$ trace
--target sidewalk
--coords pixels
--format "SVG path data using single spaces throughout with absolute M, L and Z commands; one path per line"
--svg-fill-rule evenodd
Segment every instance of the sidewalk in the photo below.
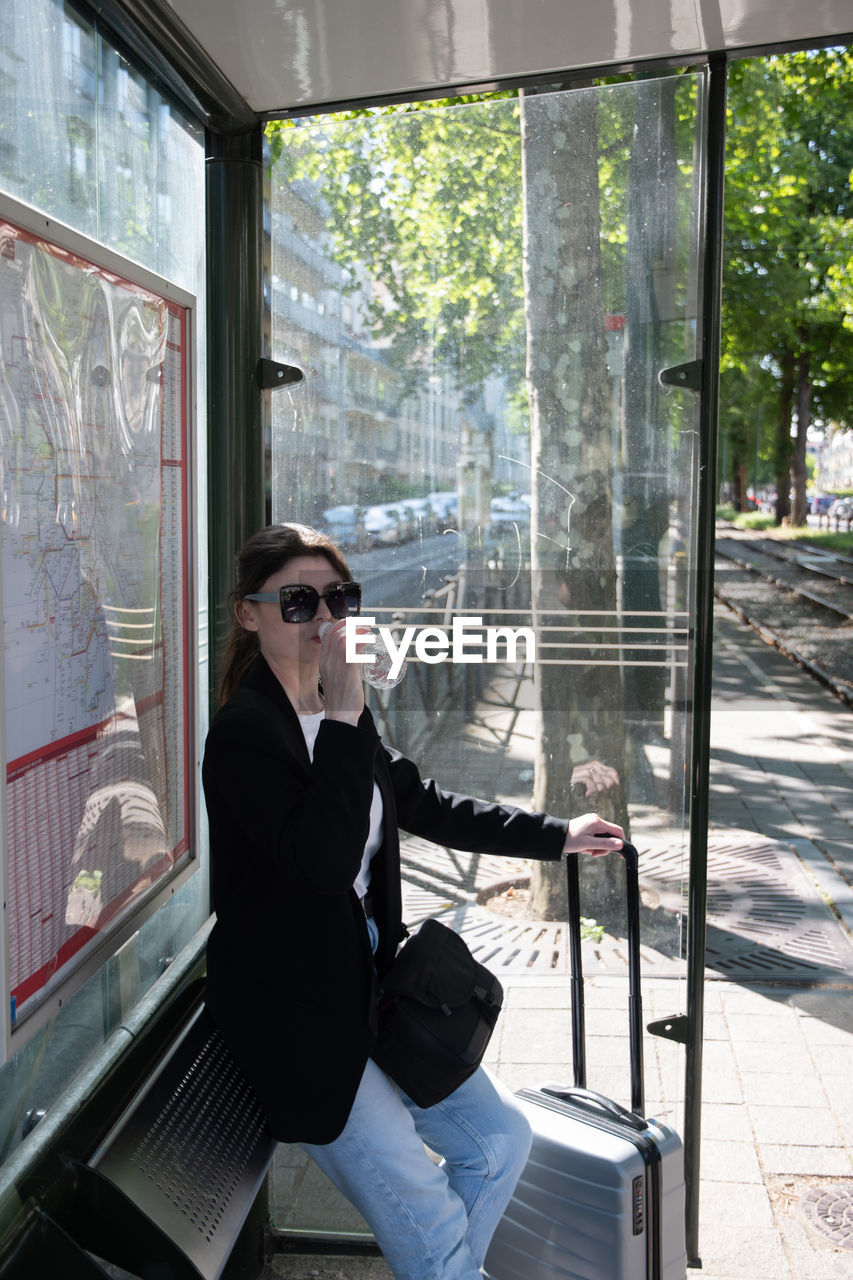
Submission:
M 819 927 L 835 931 L 841 945 L 814 987 L 706 982 L 703 1136 L 701 1156 L 700 1246 L 705 1280 L 819 1280 L 853 1274 L 853 944 L 853 730 L 853 716 L 806 675 L 720 611 L 716 619 L 711 784 L 711 823 L 755 832 L 795 851 L 805 872 L 798 935 L 807 964 L 820 960 L 819 950 L 808 945 Z M 832 914 L 826 901 L 833 903 L 845 925 Z
M 853 871 L 853 716 L 808 677 L 723 612 L 717 619 L 712 740 L 708 958 L 705 1006 L 700 1222 L 701 1269 L 687 1273 L 708 1280 L 841 1280 L 853 1273 Z M 412 919 L 452 906 L 456 924 L 471 941 L 488 929 L 509 948 L 498 954 L 507 1000 L 487 1060 L 513 1089 L 569 1077 L 570 1033 L 565 945 L 533 921 L 490 916 L 477 901 L 485 885 L 509 878 L 506 860 L 428 854 L 416 847 L 407 879 L 407 911 Z M 585 945 L 589 1084 L 623 1102 L 628 1088 L 624 965 L 619 939 Z M 357 1234 L 364 1226 L 297 1149 L 282 1147 L 275 1162 L 272 1192 L 275 1225 L 282 1229 L 328 1226 Z M 470 733 L 478 736 L 492 791 L 523 802 L 532 749 L 524 713 L 506 701 L 481 705 Z M 682 854 L 652 805 L 632 807 L 632 835 L 641 852 L 645 920 L 674 919 Z M 645 1036 L 646 1111 L 683 1130 L 684 1050 L 670 1041 Z M 683 964 L 665 934 L 644 933 L 644 1022 L 684 1011 Z M 391 1274 L 381 1259 L 273 1258 L 267 1275 L 303 1280 L 386 1280 Z

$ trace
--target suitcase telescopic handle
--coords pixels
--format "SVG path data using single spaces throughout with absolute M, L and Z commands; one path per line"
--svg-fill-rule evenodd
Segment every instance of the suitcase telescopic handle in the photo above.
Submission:
M 624 859 L 626 875 L 627 931 L 629 979 L 629 1035 L 632 1112 L 642 1116 L 644 1109 L 644 1078 L 642 1040 L 642 1003 L 640 977 L 640 903 L 638 870 L 639 856 L 637 849 L 626 840 L 619 852 Z M 572 1039 L 574 1084 L 578 1088 L 586 1088 L 586 1072 L 584 997 L 581 946 L 579 869 L 577 856 L 571 855 L 566 859 L 567 875 L 569 946 L 571 975 Z
M 596 1113 L 604 1112 L 612 1118 L 637 1131 L 644 1131 L 648 1126 L 644 1117 L 623 1107 L 618 1103 L 597 1092 L 582 1088 L 543 1084 L 540 1092 L 566 1102 L 571 1102 L 584 1109 Z

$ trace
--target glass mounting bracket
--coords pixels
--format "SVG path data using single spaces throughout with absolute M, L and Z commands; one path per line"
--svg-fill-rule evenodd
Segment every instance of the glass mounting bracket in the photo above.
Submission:
M 702 391 L 703 371 L 703 360 L 694 360 L 661 370 L 659 374 L 659 380 L 662 385 L 698 392 Z
M 687 1045 L 687 1036 L 688 1018 L 686 1014 L 681 1014 L 670 1017 L 659 1019 L 647 1024 L 647 1029 L 650 1033 L 683 1045 Z
M 304 379 L 304 372 L 299 367 L 278 362 L 263 356 L 258 362 L 255 373 L 258 385 L 262 390 L 274 389 L 290 384 L 298 383 Z

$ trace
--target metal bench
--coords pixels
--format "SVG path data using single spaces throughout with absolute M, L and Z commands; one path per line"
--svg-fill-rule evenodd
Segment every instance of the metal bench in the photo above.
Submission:
M 0 1268 L 1 1280 L 36 1280 L 40 1277 L 60 1277 L 64 1280 L 107 1280 L 106 1272 L 42 1211 L 37 1208 L 29 1218 L 26 1227 L 16 1239 Z
M 49 1213 L 38 1205 L 18 1249 L 0 1269 L 0 1278 L 49 1274 L 87 1277 L 105 1275 L 97 1260 L 115 1264 L 135 1276 L 162 1275 L 174 1280 L 219 1280 L 262 1184 L 276 1146 L 252 1087 L 234 1061 L 204 1007 L 198 1008 L 150 1076 L 88 1161 L 64 1159 L 61 1196 L 52 1195 Z M 50 1259 L 57 1262 L 51 1270 L 44 1270 Z

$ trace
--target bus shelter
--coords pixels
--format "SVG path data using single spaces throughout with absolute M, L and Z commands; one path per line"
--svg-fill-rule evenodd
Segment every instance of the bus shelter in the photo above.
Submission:
M 7 67 L 0 155 L 0 320 L 3 349 L 4 883 L 1 1143 L 8 1187 L 63 1131 L 69 1069 L 95 1097 L 124 1051 L 127 1021 L 156 1022 L 179 985 L 200 973 L 210 912 L 198 769 L 225 634 L 234 550 L 266 522 L 297 521 L 328 529 L 365 585 L 364 610 L 409 649 L 405 683 L 370 698 L 386 739 L 401 750 L 452 763 L 454 785 L 562 813 L 575 811 L 591 766 L 607 780 L 594 806 L 627 826 L 667 904 L 648 910 L 648 941 L 673 979 L 673 1008 L 651 1031 L 680 1045 L 671 1083 L 686 1152 L 688 1255 L 697 1260 L 715 468 L 727 60 L 759 52 L 840 41 L 851 22 L 843 2 L 812 12 L 751 4 L 631 4 L 593 16 L 581 5 L 547 4 L 521 23 L 510 4 L 345 5 L 110 1 L 99 4 L 8 4 L 0 44 Z M 411 889 L 414 915 L 452 909 L 462 932 L 482 926 L 486 906 L 439 871 Z M 604 932 L 618 934 L 618 866 L 584 866 L 584 891 Z M 567 960 L 557 944 L 498 957 L 510 982 L 544 965 L 557 981 Z M 564 911 L 557 883 L 522 871 L 530 918 L 546 927 Z

